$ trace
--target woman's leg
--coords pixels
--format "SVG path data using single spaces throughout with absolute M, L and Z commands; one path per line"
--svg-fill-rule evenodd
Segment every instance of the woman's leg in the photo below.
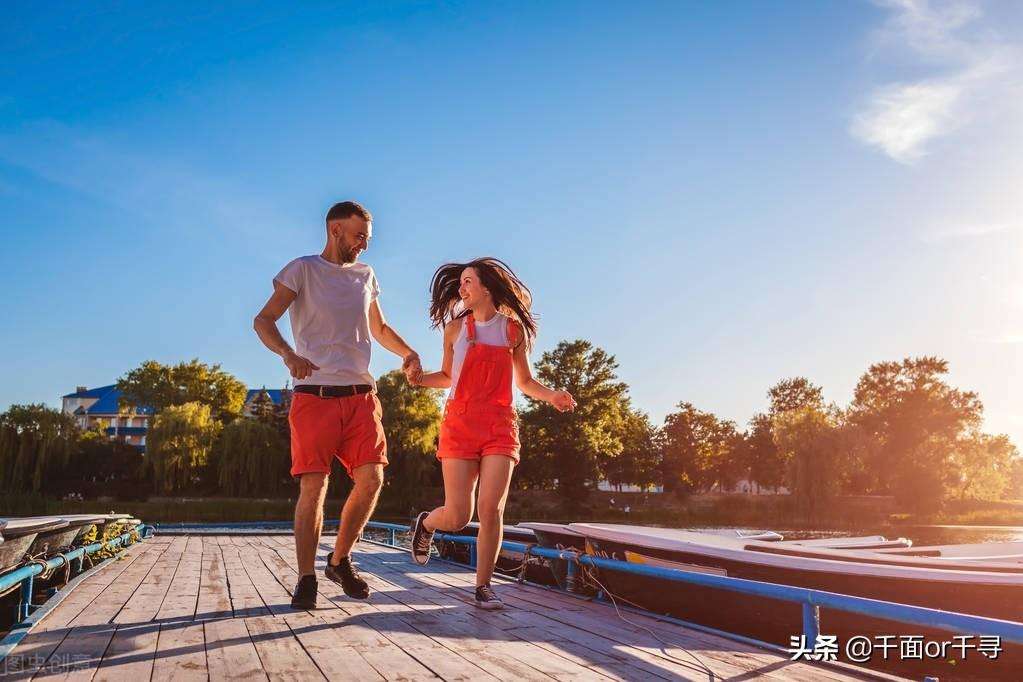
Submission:
M 481 466 L 477 460 L 445 458 L 441 460 L 445 492 L 445 501 L 443 506 L 434 509 L 426 518 L 424 524 L 427 531 L 457 531 L 466 526 L 471 519 L 474 505 L 474 493 Z
M 481 586 L 490 582 L 499 553 L 503 532 L 503 514 L 515 461 L 510 457 L 499 455 L 488 455 L 481 459 L 479 470 L 480 481 L 478 499 L 478 511 L 480 526 L 477 542 L 477 572 L 476 585 Z

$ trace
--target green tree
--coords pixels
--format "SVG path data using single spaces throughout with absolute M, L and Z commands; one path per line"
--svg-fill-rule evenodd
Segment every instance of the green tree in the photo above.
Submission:
M 210 406 L 195 401 L 180 405 L 169 405 L 153 419 L 147 435 L 147 461 L 156 489 L 161 493 L 170 494 L 196 487 L 207 472 L 210 454 L 221 428 L 220 423 L 212 418 Z
M 808 379 L 804 377 L 796 377 L 782 380 L 769 389 L 768 394 L 770 405 L 770 414 L 772 418 L 786 411 L 807 407 L 822 408 L 824 404 L 822 388 L 814 384 Z
M 789 486 L 800 511 L 808 516 L 815 514 L 834 496 L 837 487 L 834 466 L 837 449 L 835 417 L 820 407 L 807 405 L 799 408 L 782 411 L 773 419 L 773 432 L 777 447 L 789 463 Z
M 12 492 L 46 492 L 46 483 L 67 468 L 73 457 L 78 431 L 77 425 L 71 416 L 40 404 L 13 405 L 0 416 L 0 489 Z
M 194 359 L 171 366 L 164 365 L 155 361 L 146 361 L 118 380 L 117 387 L 122 392 L 121 408 L 127 410 L 149 406 L 159 413 L 170 406 L 194 402 L 210 406 L 214 419 L 224 422 L 231 420 L 241 412 L 247 392 L 245 385 L 223 370 L 219 364 L 207 365 Z
M 763 487 L 777 489 L 785 483 L 787 462 L 783 454 L 775 444 L 771 416 L 763 414 L 755 414 L 751 420 L 746 435 L 744 446 L 745 459 L 749 469 L 749 478 L 758 488 Z
M 950 483 L 956 496 L 960 499 L 972 499 L 991 500 L 1002 499 L 1010 493 L 1014 462 L 1018 460 L 1019 453 L 1006 435 L 993 436 L 985 434 L 973 433 L 958 442 L 952 456 L 953 471 L 957 474 Z
M 548 404 L 527 397 L 527 407 L 521 412 L 523 455 L 518 475 L 520 482 L 546 488 L 556 478 L 558 488 L 570 499 L 578 499 L 584 496 L 588 484 L 599 477 L 599 462 L 615 457 L 622 452 L 621 409 L 627 394 L 627 386 L 618 380 L 616 372 L 618 366 L 614 357 L 585 340 L 561 341 L 554 350 L 545 352 L 535 366 L 538 379 L 555 389 L 570 391 L 577 401 L 577 409 L 571 413 L 561 413 Z
M 272 425 L 255 419 L 238 418 L 223 428 L 218 440 L 214 454 L 220 493 L 233 496 L 276 496 L 290 484 L 290 457 L 288 445 Z
M 710 489 L 715 483 L 726 487 L 741 476 L 741 467 L 736 465 L 737 434 L 734 423 L 720 420 L 712 413 L 700 411 L 689 402 L 680 402 L 676 411 L 667 415 L 663 426 L 660 430 L 660 438 L 663 460 L 663 478 L 666 491 L 674 492 L 702 491 Z
M 849 414 L 849 421 L 858 425 L 877 442 L 875 460 L 865 465 L 874 477 L 871 487 L 876 492 L 891 492 L 907 508 L 923 511 L 940 505 L 950 484 L 959 479 L 954 471 L 956 450 L 960 441 L 978 430 L 982 420 L 983 406 L 976 393 L 963 391 L 950 386 L 943 380 L 948 371 L 947 361 L 934 357 L 906 358 L 901 362 L 883 362 L 871 366 L 858 382 Z
M 634 410 L 626 403 L 622 408 L 619 427 L 621 431 L 622 451 L 616 456 L 604 458 L 601 464 L 601 471 L 604 479 L 614 486 L 637 485 L 644 488 L 656 485 L 660 480 L 661 457 L 657 439 L 657 430 L 651 423 L 646 413 Z
M 435 456 L 441 415 L 440 402 L 442 391 L 411 385 L 406 381 L 402 372 L 396 369 L 380 377 L 377 382 L 377 391 L 383 410 L 382 421 L 388 444 L 389 474 L 386 480 L 386 494 L 391 498 L 400 500 L 412 507 L 419 508 L 423 502 L 422 489 L 438 476 L 439 469 Z

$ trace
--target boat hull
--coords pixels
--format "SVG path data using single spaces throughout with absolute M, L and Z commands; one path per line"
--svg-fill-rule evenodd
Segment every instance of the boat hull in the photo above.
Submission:
M 697 552 L 674 551 L 588 537 L 590 553 L 604 558 L 664 561 L 692 566 L 694 572 L 715 572 L 720 575 L 866 597 L 1018 621 L 1023 620 L 1023 602 L 1020 588 L 1012 585 L 971 585 L 967 590 L 960 584 L 900 580 L 887 577 L 810 571 L 797 572 L 701 555 Z M 596 572 L 596 579 L 613 597 L 647 610 L 787 647 L 802 631 L 801 604 L 731 591 L 601 569 Z M 989 660 L 972 650 L 963 661 L 870 661 L 871 667 L 907 675 L 955 675 L 955 679 L 1012 679 L 1023 666 L 1023 648 L 1004 644 L 998 660 Z M 836 635 L 840 644 L 855 636 L 877 637 L 905 635 L 922 635 L 925 641 L 950 641 L 955 634 L 821 607 L 820 632 L 826 635 Z

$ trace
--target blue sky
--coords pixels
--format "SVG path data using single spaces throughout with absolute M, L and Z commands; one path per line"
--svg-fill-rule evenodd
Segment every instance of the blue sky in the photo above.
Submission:
M 615 355 L 636 403 L 658 420 L 682 399 L 742 424 L 766 403 L 765 390 L 780 378 L 801 374 L 824 386 L 826 398 L 845 405 L 860 374 L 873 362 L 933 353 L 950 360 L 954 385 L 979 391 L 987 409 L 987 428 L 1023 442 L 1023 99 L 1023 5 L 1015 2 L 555 3 L 342 3 L 187 5 L 77 3 L 10 10 L 0 31 L 0 274 L 8 302 L 0 343 L 0 403 L 53 403 L 76 386 L 108 384 L 143 360 L 218 362 L 251 386 L 282 386 L 287 371 L 251 332 L 251 319 L 270 292 L 272 277 L 289 259 L 322 249 L 324 211 L 337 199 L 358 198 L 376 217 L 374 242 L 363 258 L 377 269 L 388 319 L 436 366 L 441 342 L 425 321 L 428 278 L 439 263 L 493 254 L 510 262 L 533 289 L 541 319 L 540 351 L 564 339 L 587 338 Z M 378 350 L 373 370 L 393 369 L 398 360 Z

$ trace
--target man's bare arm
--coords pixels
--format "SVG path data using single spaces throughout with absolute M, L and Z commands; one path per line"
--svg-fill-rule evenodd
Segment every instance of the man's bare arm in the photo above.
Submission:
M 378 300 L 373 300 L 370 305 L 369 314 L 369 325 L 372 336 L 381 346 L 402 358 L 403 362 L 403 370 L 410 380 L 418 380 L 422 372 L 421 363 L 418 355 L 393 328 L 387 324 Z
M 260 339 L 268 349 L 281 356 L 294 379 L 303 379 L 309 376 L 313 369 L 320 368 L 307 359 L 297 355 L 280 333 L 277 323 L 294 300 L 297 293 L 275 280 L 273 293 L 263 308 L 254 318 L 253 327 Z

